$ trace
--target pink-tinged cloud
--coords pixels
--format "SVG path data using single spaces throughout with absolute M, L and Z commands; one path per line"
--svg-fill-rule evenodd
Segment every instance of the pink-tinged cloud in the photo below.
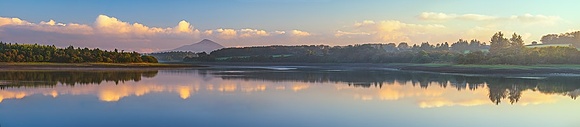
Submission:
M 311 36 L 312 35 L 308 32 L 299 30 L 292 30 L 291 33 L 293 36 L 303 37 L 307 36 Z
M 438 43 L 448 42 L 452 43 L 460 39 L 476 39 L 486 42 L 492 34 L 500 30 L 506 33 L 521 32 L 516 29 L 527 29 L 531 25 L 544 25 L 557 24 L 564 20 L 556 16 L 535 15 L 529 14 L 502 17 L 477 14 L 460 14 L 425 12 L 418 15 L 418 22 L 405 22 L 397 20 L 363 20 L 350 25 L 332 30 L 312 32 L 299 29 L 277 30 L 270 30 L 255 28 L 226 28 L 199 30 L 190 23 L 184 20 L 176 22 L 173 27 L 156 27 L 136 22 L 126 22 L 116 17 L 104 15 L 98 15 L 93 23 L 86 24 L 72 23 L 63 23 L 52 19 L 35 23 L 18 18 L 0 17 L 0 41 L 18 43 L 34 43 L 54 45 L 61 47 L 72 45 L 81 47 L 98 48 L 111 50 L 116 48 L 128 51 L 153 52 L 167 50 L 197 42 L 203 39 L 211 39 L 227 47 L 232 46 L 294 45 L 313 44 L 342 45 L 369 43 L 377 43 L 406 42 L 412 44 L 419 44 L 423 42 Z M 517 33 L 523 35 L 526 43 L 531 42 L 535 37 L 539 38 L 542 33 Z
M 215 31 L 219 33 L 219 38 L 226 39 L 232 39 L 237 38 L 237 31 L 233 29 L 218 29 Z
M 10 18 L 0 17 L 0 26 L 9 25 L 23 25 L 30 24 L 29 22 L 22 20 L 18 18 Z
M 337 37 L 345 36 L 350 38 L 352 35 L 358 36 L 359 35 L 371 35 L 371 33 L 361 32 L 350 32 L 340 31 L 340 30 L 336 32 L 335 35 Z
M 38 23 L 32 23 L 19 18 L 12 18 L 0 17 L 0 41 L 15 43 L 35 43 L 53 45 L 64 47 L 71 45 L 82 47 L 98 48 L 111 50 L 114 49 L 120 49 L 128 51 L 151 52 L 166 50 L 193 43 L 205 38 L 213 39 L 224 45 L 230 46 L 267 45 L 277 43 L 277 44 L 288 43 L 293 43 L 297 41 L 305 42 L 302 40 L 291 39 L 298 36 L 302 37 L 311 35 L 306 31 L 295 30 L 288 34 L 284 31 L 269 31 L 249 28 L 243 29 L 225 29 L 205 30 L 201 32 L 190 23 L 184 20 L 178 22 L 175 27 L 169 27 L 165 28 L 148 26 L 137 22 L 131 23 L 123 21 L 115 17 L 104 15 L 98 15 L 93 24 L 62 23 L 51 19 L 47 21 L 42 21 Z
M 426 20 L 452 20 L 456 19 L 467 20 L 479 21 L 490 20 L 494 20 L 499 19 L 498 17 L 485 15 L 477 14 L 462 14 L 464 15 L 452 14 L 441 13 L 431 12 L 422 12 L 418 17 L 419 19 Z
M 446 27 L 442 25 L 436 24 L 415 24 L 405 23 L 395 20 L 375 21 L 369 20 L 365 20 L 361 22 L 356 22 L 353 26 L 349 27 L 345 30 L 340 30 L 336 31 L 334 35 L 340 38 L 342 37 L 359 39 L 362 38 L 368 38 L 370 35 L 375 41 L 388 42 L 407 42 L 422 41 L 417 38 L 425 38 L 426 36 L 435 35 L 446 29 Z
M 283 45 L 323 44 L 334 45 L 344 45 L 365 43 L 388 42 L 400 42 L 404 41 L 413 44 L 417 44 L 425 41 L 429 41 L 433 43 L 440 43 L 446 41 L 454 41 L 464 35 L 452 35 L 455 31 L 449 30 L 446 26 L 438 24 L 420 24 L 406 23 L 395 20 L 384 20 L 380 21 L 366 20 L 354 23 L 352 26 L 337 30 L 333 33 L 321 33 L 315 34 L 298 29 L 269 31 L 261 29 L 248 28 L 240 29 L 224 28 L 204 30 L 201 32 L 190 23 L 184 20 L 177 22 L 175 26 L 165 28 L 148 26 L 137 22 L 131 23 L 123 21 L 115 17 L 104 15 L 99 15 L 93 24 L 64 23 L 54 20 L 42 21 L 39 23 L 33 23 L 17 18 L 10 18 L 0 17 L 0 40 L 3 41 L 23 43 L 34 43 L 54 45 L 61 47 L 65 47 L 71 45 L 82 47 L 98 48 L 111 50 L 114 49 L 120 49 L 128 51 L 151 52 L 173 49 L 180 46 L 194 43 L 207 38 L 226 46 Z M 478 35 L 485 35 L 484 39 L 487 39 L 495 30 L 491 27 L 482 27 L 483 29 L 465 29 L 466 33 L 480 33 L 482 30 L 490 34 L 475 34 Z
M 213 30 L 206 30 L 202 33 L 206 36 L 211 36 L 213 34 Z
M 281 34 L 285 34 L 287 32 L 283 31 L 275 31 L 272 33 L 280 35 Z
M 205 30 L 203 33 L 204 37 L 225 39 L 227 40 L 234 39 L 253 38 L 266 37 L 280 35 L 286 35 L 290 37 L 303 37 L 312 35 L 308 32 L 299 30 L 292 30 L 289 32 L 277 30 L 278 31 L 269 31 L 258 29 L 244 28 L 246 29 L 227 29 L 219 28 L 221 29 L 209 30 Z
M 240 32 L 240 37 L 257 37 L 270 36 L 270 33 L 267 32 L 263 30 L 251 29 L 241 29 Z
M 36 43 L 54 45 L 62 47 L 70 45 L 85 47 L 108 49 L 122 49 L 130 51 L 136 51 L 149 52 L 153 50 L 158 50 L 175 47 L 187 43 L 192 43 L 199 39 L 200 34 L 199 30 L 195 29 L 189 22 L 183 20 L 177 23 L 175 27 L 162 28 L 158 27 L 152 27 L 139 23 L 130 23 L 122 21 L 114 17 L 103 15 L 99 15 L 93 24 L 61 23 L 54 20 L 42 21 L 39 23 L 33 23 L 17 18 L 10 18 L 0 17 L 0 40 L 17 43 Z
M 148 26 L 140 23 L 129 23 L 115 17 L 104 15 L 98 15 L 94 23 L 90 24 L 66 23 L 62 23 L 55 20 L 42 21 L 38 23 L 32 23 L 19 18 L 10 18 L 0 17 L 0 41 L 15 43 L 35 43 L 53 45 L 64 47 L 71 45 L 79 47 L 99 48 L 108 50 L 119 49 L 127 51 L 150 52 L 162 51 L 175 48 L 180 46 L 194 43 L 206 38 L 213 39 L 222 45 L 231 46 L 265 45 L 276 44 L 291 44 L 297 42 L 309 42 L 302 40 L 292 38 L 299 37 L 311 36 L 307 31 L 294 30 L 288 34 L 284 31 L 268 31 L 260 29 L 247 28 L 243 29 L 225 29 L 205 30 L 201 32 L 190 23 L 184 20 L 178 22 L 175 27 L 169 27 L 165 28 Z
M 195 36 L 199 36 L 199 31 L 196 29 L 188 22 L 183 20 L 178 23 L 176 27 L 170 28 L 166 28 L 150 27 L 139 23 L 135 23 L 131 24 L 130 23 L 121 21 L 114 17 L 110 17 L 105 15 L 99 15 L 96 20 L 94 25 L 98 32 L 112 36 L 125 37 L 125 38 L 138 37 L 152 36 L 157 35 L 163 35 L 178 34 Z
M 444 13 L 428 12 L 424 12 L 419 15 L 418 14 L 418 18 L 422 20 L 441 21 L 459 20 L 470 21 L 478 21 L 476 22 L 484 21 L 490 23 L 513 22 L 523 23 L 530 24 L 535 24 L 552 25 L 556 23 L 557 22 L 563 20 L 558 16 L 535 15 L 529 14 L 518 15 L 514 15 L 507 17 L 503 17 L 486 15 L 478 14 L 462 14 Z
M 299 30 L 283 31 L 268 31 L 260 29 L 247 28 L 243 29 L 224 29 L 204 30 L 201 32 L 190 23 L 184 20 L 178 22 L 175 27 L 169 27 L 165 28 L 148 26 L 137 22 L 132 23 L 123 21 L 115 17 L 104 15 L 98 15 L 93 24 L 62 23 L 51 19 L 47 21 L 42 21 L 38 23 L 32 23 L 19 18 L 12 18 L 0 17 L 0 40 L 9 42 L 20 43 L 34 43 L 54 45 L 61 47 L 65 47 L 71 45 L 82 47 L 98 48 L 111 50 L 114 49 L 120 49 L 128 51 L 151 52 L 172 49 L 184 45 L 191 44 L 206 38 L 215 40 L 223 45 L 230 46 L 267 45 L 272 44 L 292 44 L 298 42 L 305 43 L 309 41 L 294 38 L 310 37 L 311 33 Z

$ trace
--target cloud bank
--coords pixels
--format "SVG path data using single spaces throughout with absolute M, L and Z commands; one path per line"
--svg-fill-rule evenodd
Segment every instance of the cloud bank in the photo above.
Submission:
M 517 32 L 523 36 L 526 44 L 542 36 L 544 31 L 538 32 L 536 26 L 554 26 L 562 24 L 564 20 L 557 16 L 536 15 L 530 14 L 501 16 L 478 14 L 464 14 L 429 12 L 422 12 L 416 16 L 414 20 L 407 21 L 390 19 L 380 20 L 362 20 L 334 29 L 319 30 L 314 32 L 293 28 L 284 30 L 278 29 L 269 30 L 265 29 L 244 27 L 240 28 L 222 27 L 200 30 L 191 23 L 184 20 L 178 21 L 171 27 L 157 27 L 135 22 L 127 22 L 112 16 L 98 15 L 93 23 L 64 23 L 51 19 L 35 23 L 13 17 L 0 17 L 0 41 L 23 43 L 34 43 L 54 45 L 61 47 L 72 45 L 81 47 L 98 48 L 111 50 L 116 48 L 128 51 L 150 52 L 167 50 L 197 42 L 203 39 L 211 39 L 227 47 L 270 45 L 309 45 L 314 44 L 345 45 L 367 43 L 393 43 L 406 42 L 412 44 L 419 44 L 423 42 L 438 43 L 448 42 L 452 43 L 460 39 L 476 39 L 487 42 L 492 34 L 499 31 L 506 33 Z M 521 33 L 524 31 L 537 31 L 534 33 Z
M 216 39 L 221 41 L 231 42 L 227 45 L 244 45 L 242 44 L 233 44 L 232 42 L 239 41 L 243 42 L 249 39 L 260 40 L 260 38 L 271 38 L 266 40 L 310 36 L 311 34 L 307 32 L 298 30 L 286 31 L 269 31 L 258 29 L 247 28 L 241 29 L 228 29 L 222 28 L 210 30 L 203 30 L 203 32 L 197 29 L 189 22 L 184 20 L 180 21 L 173 27 L 169 27 L 165 28 L 148 26 L 137 22 L 133 23 L 123 21 L 115 17 L 104 15 L 98 15 L 93 24 L 63 23 L 54 20 L 42 21 L 38 23 L 34 23 L 18 18 L 14 18 L 0 17 L 0 39 L 3 41 L 19 43 L 36 43 L 54 45 L 62 47 L 72 45 L 76 46 L 107 49 L 111 50 L 116 48 L 128 50 L 128 51 L 151 52 L 169 49 L 188 44 L 194 43 L 204 38 Z M 258 41 L 263 44 L 266 41 Z
M 417 17 L 422 20 L 441 21 L 459 20 L 472 21 L 477 21 L 500 22 L 509 22 L 509 21 L 522 23 L 535 24 L 541 24 L 552 25 L 561 20 L 562 20 L 559 16 L 555 16 L 535 15 L 529 14 L 529 13 L 521 15 L 514 15 L 506 17 L 492 16 L 488 15 L 474 14 L 459 14 L 447 13 L 427 12 L 423 12 Z
M 337 37 L 358 38 L 365 38 L 372 37 L 375 41 L 390 42 L 400 42 L 419 41 L 414 37 L 430 35 L 442 31 L 447 27 L 437 24 L 418 24 L 404 23 L 400 21 L 394 20 L 375 21 L 371 20 L 363 20 L 365 21 L 355 23 L 346 30 L 345 31 L 341 30 L 336 31 L 334 35 Z
M 403 42 L 407 42 L 411 44 L 419 44 L 423 42 L 430 42 L 430 44 L 447 42 L 452 43 L 460 39 L 477 39 L 485 42 L 489 41 L 490 36 L 499 31 L 510 34 L 516 32 L 524 37 L 525 43 L 530 43 L 544 34 L 540 32 L 536 33 L 526 33 L 532 31 L 537 31 L 537 26 L 555 26 L 565 21 L 558 16 L 535 15 L 529 14 L 505 16 L 497 16 L 478 14 L 458 14 L 450 13 L 422 12 L 417 16 L 418 22 L 409 23 L 397 20 L 365 20 L 356 22 L 349 26 L 339 29 L 334 32 L 335 37 L 354 42 L 363 40 L 368 42 L 383 43 L 388 43 L 392 42 L 396 43 Z

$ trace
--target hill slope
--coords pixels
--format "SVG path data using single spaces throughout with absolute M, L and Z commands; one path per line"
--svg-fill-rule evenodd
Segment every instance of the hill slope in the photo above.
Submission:
M 188 52 L 186 51 L 195 52 L 204 52 L 209 53 L 212 51 L 223 48 L 225 47 L 213 41 L 206 39 L 205 39 L 201 41 L 200 42 L 189 45 L 185 45 L 171 50 L 165 51 L 163 52 L 179 51 L 183 51 Z

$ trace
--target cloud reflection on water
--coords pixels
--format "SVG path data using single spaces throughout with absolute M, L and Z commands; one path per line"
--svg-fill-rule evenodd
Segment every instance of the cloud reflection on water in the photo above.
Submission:
M 256 93 L 270 91 L 263 96 L 272 96 L 283 91 L 290 91 L 294 94 L 315 93 L 322 96 L 334 96 L 338 94 L 350 94 L 354 99 L 368 101 L 414 101 L 419 108 L 431 108 L 451 106 L 468 106 L 493 105 L 502 102 L 509 102 L 522 106 L 555 103 L 564 99 L 576 98 L 580 90 L 576 90 L 564 92 L 548 91 L 542 86 L 534 86 L 536 87 L 514 85 L 505 87 L 494 85 L 490 88 L 488 83 L 478 84 L 462 83 L 458 84 L 452 80 L 423 82 L 415 79 L 408 81 L 398 79 L 394 81 L 383 81 L 375 85 L 355 84 L 351 82 L 338 80 L 322 80 L 318 81 L 306 80 L 302 81 L 298 78 L 291 80 L 270 79 L 267 77 L 255 78 L 251 73 L 233 78 L 226 75 L 212 74 L 208 75 L 195 71 L 180 73 L 170 71 L 136 80 L 129 80 L 121 82 L 115 81 L 108 81 L 75 85 L 60 82 L 46 86 L 7 87 L 0 90 L 0 102 L 10 99 L 22 99 L 34 95 L 50 96 L 54 98 L 69 95 L 92 95 L 105 102 L 116 102 L 131 96 L 137 97 L 153 93 L 173 93 L 182 99 L 187 99 L 196 94 L 226 93 L 240 95 L 247 93 Z M 333 75 L 322 74 L 328 78 L 333 78 Z

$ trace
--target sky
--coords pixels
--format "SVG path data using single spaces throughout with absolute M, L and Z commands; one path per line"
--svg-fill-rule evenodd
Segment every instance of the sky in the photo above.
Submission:
M 580 1 L 574 0 L 533 1 L 525 0 L 460 0 L 321 0 L 174 0 L 170 1 L 158 0 L 129 1 L 109 0 L 54 0 L 48 1 L 26 0 L 0 0 L 0 41 L 13 43 L 40 44 L 55 45 L 59 47 L 72 46 L 107 49 L 122 49 L 128 51 L 149 52 L 162 51 L 198 42 L 204 39 L 209 39 L 228 47 L 276 45 L 347 45 L 371 43 L 393 43 L 406 42 L 412 44 L 419 44 L 425 42 L 432 44 L 447 42 L 452 43 L 460 39 L 477 39 L 487 43 L 494 33 L 501 31 L 509 35 L 516 33 L 522 36 L 525 42 L 539 41 L 542 35 L 570 32 L 580 30 L 580 16 L 578 16 Z

